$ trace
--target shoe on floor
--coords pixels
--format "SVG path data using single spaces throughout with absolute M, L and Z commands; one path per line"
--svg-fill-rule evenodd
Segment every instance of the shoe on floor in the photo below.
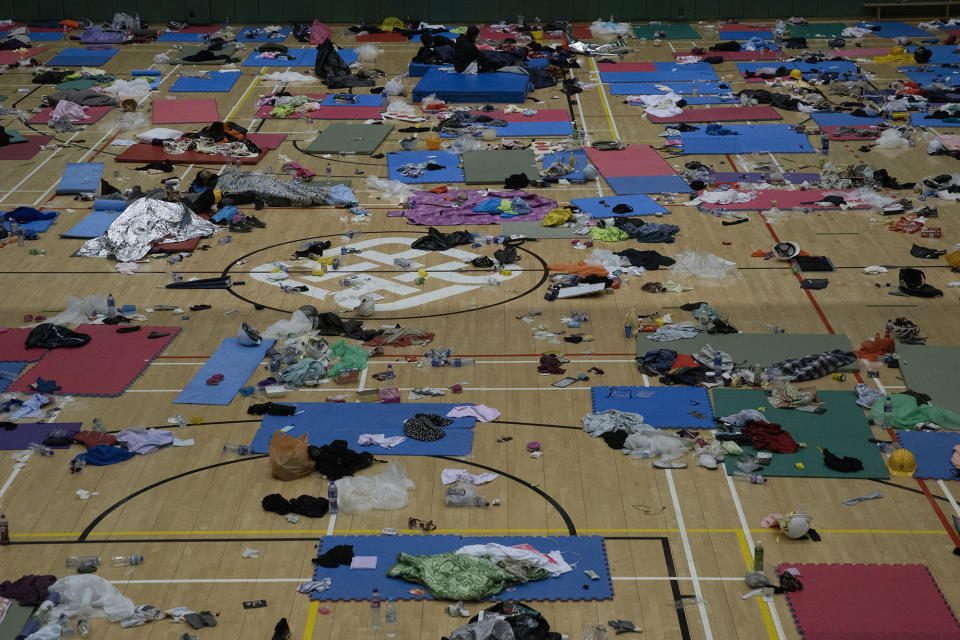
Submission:
M 206 380 L 206 385 L 216 385 L 224 380 L 224 375 L 219 373 L 212 376 Z
M 675 460 L 666 461 L 664 460 L 657 460 L 652 463 L 655 468 L 666 469 L 678 469 L 687 468 L 687 463 Z
M 713 470 L 717 469 L 717 463 L 716 459 L 712 456 L 708 454 L 701 454 L 698 459 L 699 465 L 709 469 Z

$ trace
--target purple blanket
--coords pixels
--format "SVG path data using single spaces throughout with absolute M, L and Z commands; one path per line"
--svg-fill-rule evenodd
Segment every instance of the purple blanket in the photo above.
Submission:
M 126 33 L 121 31 L 105 30 L 100 27 L 91 27 L 83 32 L 79 41 L 84 44 L 120 44 L 126 41 L 128 37 Z
M 387 215 L 393 217 L 406 217 L 408 224 L 438 226 L 500 224 L 505 221 L 540 221 L 551 210 L 557 207 L 557 201 L 521 191 L 491 191 L 484 195 L 475 190 L 450 190 L 442 194 L 435 194 L 428 191 L 415 191 L 410 200 L 416 200 L 416 208 L 400 211 L 390 211 Z M 511 199 L 517 195 L 531 206 L 532 210 L 530 214 L 508 217 L 487 213 L 477 213 L 472 211 L 473 207 L 489 198 Z M 466 199 L 460 207 L 457 203 L 458 194 L 466 194 Z
M 12 432 L 0 428 L 0 450 L 19 450 L 26 449 L 31 442 L 42 443 L 52 431 L 60 429 L 68 431 L 73 436 L 81 430 L 82 422 L 74 423 L 19 423 Z M 67 447 L 52 447 L 56 448 L 69 448 Z

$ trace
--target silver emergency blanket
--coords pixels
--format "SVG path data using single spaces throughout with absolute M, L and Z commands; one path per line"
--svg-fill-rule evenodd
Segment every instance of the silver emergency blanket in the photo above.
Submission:
M 149 198 L 142 198 L 132 202 L 114 221 L 103 236 L 89 240 L 82 245 L 76 255 L 86 257 L 108 257 L 113 255 L 120 261 L 126 262 L 141 259 L 150 252 L 153 243 L 162 240 L 168 242 L 182 242 L 193 238 L 210 236 L 219 231 L 219 227 L 199 217 L 182 204 Z
M 631 51 L 630 47 L 624 42 L 622 38 L 618 38 L 615 42 L 603 44 L 598 44 L 586 43 L 572 38 L 572 36 L 568 36 L 568 45 L 569 49 L 579 54 L 595 56 L 626 54 Z
M 331 198 L 330 190 L 326 187 L 297 180 L 281 180 L 274 175 L 258 172 L 247 172 L 235 167 L 226 169 L 217 181 L 217 188 L 226 194 L 247 192 L 252 191 L 260 197 L 274 197 L 288 199 L 292 207 L 303 207 L 315 205 L 338 204 Z

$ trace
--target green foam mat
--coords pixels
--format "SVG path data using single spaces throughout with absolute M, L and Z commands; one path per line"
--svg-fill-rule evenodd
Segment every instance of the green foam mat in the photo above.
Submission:
M 34 610 L 34 607 L 21 606 L 17 601 L 12 601 L 0 625 L 0 640 L 14 640 L 29 618 Z
M 505 180 L 509 175 L 523 173 L 533 182 L 539 178 L 538 164 L 531 150 L 499 150 L 469 151 L 462 154 L 464 176 L 466 184 L 504 184 Z
M 819 396 L 827 412 L 820 415 L 791 409 L 779 409 L 768 405 L 764 390 L 715 389 L 712 394 L 715 416 L 722 417 L 747 409 L 765 408 L 766 421 L 779 424 L 799 443 L 807 443 L 798 452 L 791 454 L 773 453 L 772 464 L 761 467 L 759 472 L 768 477 L 851 478 L 889 478 L 882 454 L 876 446 L 868 441 L 873 435 L 862 408 L 856 404 L 856 394 L 851 391 L 819 391 Z M 847 456 L 860 459 L 865 467 L 861 471 L 849 473 L 839 472 L 826 467 L 818 447 L 828 449 L 840 458 Z M 728 455 L 724 458 L 727 471 L 730 475 L 737 470 L 737 457 Z M 754 447 L 744 446 L 744 452 L 756 453 Z M 795 468 L 798 462 L 803 463 L 804 469 Z
M 539 221 L 506 221 L 501 224 L 501 231 L 504 236 L 515 235 L 539 239 L 570 239 L 581 238 L 588 239 L 590 236 L 579 236 L 574 233 L 575 228 L 562 226 L 558 227 L 544 227 Z
M 842 31 L 848 26 L 843 23 L 837 22 L 831 23 L 815 23 L 799 26 L 788 26 L 787 32 L 789 37 L 803 37 L 807 39 L 829 39 L 842 37 Z
M 306 151 L 313 153 L 337 153 L 343 151 L 360 155 L 372 155 L 383 141 L 393 130 L 393 125 L 384 125 L 344 123 L 337 122 L 329 125 L 306 147 Z
M 745 362 L 749 365 L 760 364 L 765 367 L 775 362 L 838 349 L 852 351 L 853 347 L 845 334 L 793 334 L 789 333 L 775 334 L 752 334 L 746 333 L 709 335 L 700 333 L 694 338 L 662 343 L 647 339 L 648 334 L 640 333 L 637 336 L 637 355 L 642 356 L 648 351 L 663 348 L 671 349 L 683 354 L 697 353 L 704 346 L 709 344 L 716 349 L 729 353 L 735 362 Z M 841 368 L 838 371 L 859 371 L 858 360 Z
M 900 367 L 902 376 L 909 389 L 930 395 L 934 405 L 947 409 L 960 414 L 960 396 L 957 392 L 957 384 L 953 376 L 960 358 L 960 347 L 954 346 L 926 345 L 907 345 L 897 343 L 896 353 L 901 356 Z
M 673 40 L 677 39 L 690 40 L 700 39 L 701 35 L 689 24 L 671 24 L 667 25 L 633 25 L 633 31 L 635 38 L 646 38 L 651 40 L 655 38 L 654 34 L 659 31 L 663 31 L 666 35 L 662 39 Z

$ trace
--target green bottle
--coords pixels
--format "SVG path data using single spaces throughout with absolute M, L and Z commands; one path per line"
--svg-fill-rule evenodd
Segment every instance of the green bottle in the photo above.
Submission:
M 753 570 L 756 572 L 763 572 L 763 563 L 764 551 L 763 546 L 761 541 L 756 541 L 754 549 L 754 566 Z

